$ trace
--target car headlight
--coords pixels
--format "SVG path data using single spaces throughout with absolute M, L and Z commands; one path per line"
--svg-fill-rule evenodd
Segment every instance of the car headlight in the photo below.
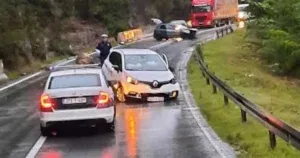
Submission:
M 175 28 L 175 30 L 179 31 L 181 28 L 181 26 L 180 25 L 176 25 Z
M 188 27 L 192 27 L 192 21 L 188 20 L 190 21 L 187 21 L 187 23 Z
M 244 18 L 244 14 L 243 13 L 239 13 L 238 16 L 238 18 Z
M 172 80 L 171 78 L 171 83 L 174 84 L 178 83 L 177 82 L 177 81 L 174 77 Z
M 133 78 L 128 76 L 126 80 L 127 80 L 128 83 L 134 84 L 138 84 L 138 81 Z

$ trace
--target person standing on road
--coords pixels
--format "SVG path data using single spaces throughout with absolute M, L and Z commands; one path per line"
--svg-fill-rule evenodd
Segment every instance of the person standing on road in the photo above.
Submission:
M 100 51 L 99 60 L 100 58 L 100 62 L 101 68 L 103 64 L 108 55 L 109 55 L 111 47 L 112 47 L 111 44 L 108 40 L 108 35 L 104 34 L 102 34 L 101 37 L 101 42 L 97 45 L 96 49 Z

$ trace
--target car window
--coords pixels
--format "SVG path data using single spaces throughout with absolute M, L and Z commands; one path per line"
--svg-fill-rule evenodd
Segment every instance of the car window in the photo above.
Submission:
M 128 71 L 167 71 L 168 69 L 165 64 L 165 63 L 161 57 L 157 54 L 130 54 L 124 56 L 125 60 L 124 61 L 125 65 L 125 69 Z
M 96 74 L 73 74 L 75 75 L 71 75 L 55 76 L 51 77 L 48 89 L 58 89 L 69 88 L 88 87 L 97 87 L 101 86 L 101 84 L 100 75 Z
M 122 69 L 122 57 L 120 53 L 116 52 L 112 52 L 109 58 L 109 62 L 110 61 L 112 65 L 118 65 L 118 67 Z
M 115 65 L 116 63 L 116 52 L 112 52 L 110 56 L 109 55 L 109 60 L 112 65 Z
M 192 13 L 196 13 L 209 12 L 212 10 L 212 7 L 208 5 L 203 6 L 205 5 L 201 6 L 192 6 Z
M 161 29 L 166 29 L 166 26 L 165 25 L 161 25 L 160 28 Z
M 174 30 L 175 29 L 175 25 L 171 24 L 169 25 L 167 25 L 167 29 L 170 30 Z
M 187 23 L 185 21 L 181 20 L 176 20 L 178 21 L 173 21 L 169 22 L 172 24 L 179 25 L 187 26 Z

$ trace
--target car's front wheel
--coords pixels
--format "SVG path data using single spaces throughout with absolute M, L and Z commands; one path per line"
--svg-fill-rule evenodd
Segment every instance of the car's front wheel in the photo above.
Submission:
M 126 100 L 126 99 L 123 88 L 122 86 L 119 86 L 116 91 L 116 96 L 118 101 L 121 102 L 125 102 Z

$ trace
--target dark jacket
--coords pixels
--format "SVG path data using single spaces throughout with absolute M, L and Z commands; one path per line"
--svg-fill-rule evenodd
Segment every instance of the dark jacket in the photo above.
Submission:
M 111 47 L 111 43 L 109 42 L 102 42 L 104 41 L 100 42 L 96 48 L 96 49 L 100 50 L 100 59 L 105 60 L 109 54 Z

